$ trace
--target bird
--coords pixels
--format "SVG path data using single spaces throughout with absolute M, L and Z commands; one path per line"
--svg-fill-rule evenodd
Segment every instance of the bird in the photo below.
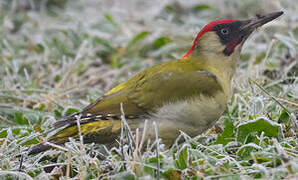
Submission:
M 226 109 L 228 101 L 232 95 L 231 82 L 236 70 L 238 60 L 244 43 L 255 29 L 275 19 L 284 13 L 280 11 L 267 14 L 246 20 L 224 19 L 218 19 L 206 24 L 197 35 L 189 51 L 182 58 L 157 64 L 150 67 L 138 73 L 127 81 L 121 83 L 87 106 L 80 112 L 63 118 L 54 123 L 53 127 L 60 130 L 48 138 L 47 142 L 59 145 L 63 145 L 70 137 L 79 139 L 78 126 L 85 143 L 90 143 L 109 144 L 119 137 L 121 129 L 121 115 L 125 114 L 125 118 L 131 129 L 144 128 L 144 120 L 150 123 L 155 122 L 158 130 L 158 134 L 164 144 L 172 144 L 182 131 L 192 137 L 200 134 L 213 126 Z M 32 147 L 29 155 L 43 152 L 53 147 L 44 141 Z M 148 128 L 147 133 L 149 138 L 153 136 L 153 131 Z

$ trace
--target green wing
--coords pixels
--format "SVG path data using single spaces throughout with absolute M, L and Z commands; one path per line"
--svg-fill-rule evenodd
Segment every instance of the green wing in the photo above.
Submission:
M 120 103 L 123 103 L 124 110 L 127 117 L 134 116 L 138 116 L 153 112 L 166 103 L 172 103 L 181 100 L 190 98 L 199 94 L 204 94 L 208 96 L 214 95 L 216 91 L 221 91 L 222 88 L 214 74 L 206 71 L 198 64 L 182 59 L 158 64 L 139 73 L 131 79 L 115 87 L 104 96 L 88 106 L 83 110 L 83 114 L 108 114 L 117 116 L 121 115 L 120 107 Z

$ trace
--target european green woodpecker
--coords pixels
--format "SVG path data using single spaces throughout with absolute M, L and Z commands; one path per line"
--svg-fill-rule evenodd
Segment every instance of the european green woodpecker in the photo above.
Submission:
M 228 101 L 231 94 L 231 81 L 236 69 L 237 62 L 243 45 L 250 34 L 257 28 L 283 14 L 283 12 L 276 12 L 248 20 L 221 19 L 213 21 L 206 25 L 197 35 L 191 48 L 186 55 L 179 59 L 157 64 L 140 72 L 130 79 L 120 84 L 86 107 L 81 112 L 62 119 L 53 125 L 56 128 L 64 128 L 49 138 L 48 141 L 57 144 L 62 144 L 68 141 L 68 137 L 78 138 L 78 130 L 77 119 L 79 118 L 81 130 L 85 143 L 95 142 L 105 144 L 113 142 L 120 135 L 121 127 L 121 113 L 120 104 L 122 104 L 127 122 L 131 129 L 143 128 L 145 118 L 149 123 L 156 122 L 159 136 L 165 144 L 170 145 L 177 137 L 181 130 L 192 137 L 198 135 L 209 128 L 213 126 L 225 110 Z M 47 150 L 52 147 L 44 143 L 35 146 L 29 154 L 33 154 Z M 148 131 L 150 137 L 152 131 Z

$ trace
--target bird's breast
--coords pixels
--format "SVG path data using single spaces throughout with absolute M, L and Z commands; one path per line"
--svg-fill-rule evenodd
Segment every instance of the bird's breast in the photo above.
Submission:
M 162 138 L 165 143 L 172 143 L 180 133 L 182 131 L 193 137 L 200 134 L 206 130 L 212 127 L 222 114 L 226 108 L 227 98 L 223 92 L 219 92 L 211 97 L 212 96 L 199 95 L 186 100 L 166 104 L 159 109 L 153 116 L 151 120 L 156 122 L 158 125 L 159 136 Z

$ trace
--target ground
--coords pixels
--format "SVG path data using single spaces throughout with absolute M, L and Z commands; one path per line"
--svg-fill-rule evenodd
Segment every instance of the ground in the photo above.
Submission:
M 0 4 L 0 160 L 0 179 L 46 179 L 67 177 L 91 179 L 103 178 L 112 179 L 150 179 L 154 178 L 171 179 L 245 179 L 261 178 L 266 179 L 298 179 L 297 121 L 298 105 L 298 13 L 298 2 L 291 0 L 262 1 L 252 0 L 195 1 L 169 0 L 161 1 L 129 0 L 125 1 L 107 0 L 98 1 L 68 0 L 59 1 L 55 0 L 40 1 L 34 0 L 2 0 Z M 179 139 L 185 139 L 185 143 L 175 144 L 169 149 L 157 140 L 148 145 L 143 152 L 133 145 L 140 142 L 142 132 L 134 133 L 134 137 L 123 137 L 124 142 L 111 149 L 106 148 L 101 145 L 90 144 L 84 145 L 77 140 L 72 140 L 65 145 L 34 156 L 23 155 L 21 159 L 17 155 L 26 153 L 32 145 L 46 139 L 46 132 L 51 131 L 51 126 L 58 118 L 78 111 L 119 83 L 127 79 L 140 70 L 157 63 L 179 58 L 185 54 L 199 30 L 208 22 L 221 17 L 239 19 L 249 18 L 273 11 L 285 11 L 284 15 L 276 20 L 257 30 L 244 45 L 233 84 L 234 94 L 229 102 L 226 112 L 219 120 L 216 130 L 192 139 L 182 132 Z

